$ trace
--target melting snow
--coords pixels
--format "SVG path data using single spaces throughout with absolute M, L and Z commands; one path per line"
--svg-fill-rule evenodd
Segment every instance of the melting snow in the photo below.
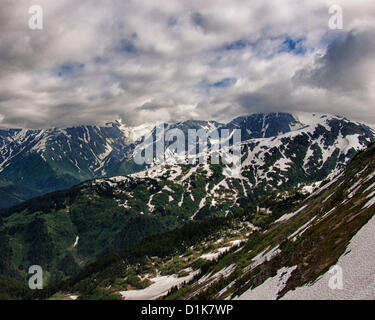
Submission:
M 369 196 L 367 197 L 372 196 L 374 197 L 366 203 L 362 208 L 362 209 L 366 209 L 369 208 L 375 204 L 375 191 L 369 195 Z
M 268 248 L 268 247 L 251 260 L 254 261 L 250 266 L 250 268 L 254 268 L 266 261 L 270 261 L 270 259 L 276 255 L 281 252 L 279 248 L 279 245 L 277 245 L 277 246 L 267 252 Z
M 73 247 L 74 249 L 77 245 L 79 240 L 79 236 L 77 235 L 75 239 L 75 241 L 73 245 Z
M 171 288 L 173 287 L 182 285 L 184 282 L 188 282 L 193 279 L 193 277 L 201 271 L 194 271 L 187 276 L 178 278 L 178 275 L 162 276 L 158 276 L 149 280 L 154 283 L 145 289 L 121 291 L 120 293 L 124 300 L 155 300 L 160 297 L 166 295 Z
M 237 298 L 239 300 L 277 300 L 278 294 L 285 286 L 292 273 L 297 267 L 296 265 L 292 267 L 284 267 L 280 269 L 274 277 L 269 278 L 263 283 L 259 286 L 253 289 L 250 289 Z
M 287 238 L 289 239 L 294 238 L 291 240 L 295 241 L 296 240 L 298 236 L 300 236 L 310 227 L 312 222 L 316 219 L 316 216 L 313 217 L 313 218 L 299 228 L 291 235 Z
M 375 270 L 374 266 L 375 256 L 375 239 L 374 235 L 375 231 L 375 217 L 373 217 L 351 240 L 345 254 L 340 257 L 336 265 L 340 266 L 343 271 L 343 289 L 332 290 L 329 286 L 329 281 L 333 275 L 328 272 L 321 276 L 312 284 L 308 284 L 293 291 L 289 291 L 282 299 L 301 300 L 322 300 L 334 299 L 339 300 L 356 299 L 368 299 L 373 300 L 375 295 Z
M 281 217 L 274 222 L 275 223 L 288 220 L 290 219 L 302 211 L 308 206 L 306 205 L 303 206 L 299 209 L 296 211 L 292 213 L 286 214 Z

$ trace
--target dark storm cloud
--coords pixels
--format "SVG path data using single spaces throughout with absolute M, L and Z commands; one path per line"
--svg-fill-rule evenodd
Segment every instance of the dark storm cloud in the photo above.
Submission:
M 374 69 L 367 69 L 373 61 L 375 52 L 375 31 L 360 32 L 352 31 L 347 33 L 345 32 L 340 33 L 334 41 L 329 45 L 325 54 L 321 57 L 317 58 L 313 66 L 309 66 L 297 72 L 294 78 L 295 82 L 301 84 L 330 90 L 351 91 L 359 90 L 363 91 L 368 89 L 369 81 L 369 73 Z

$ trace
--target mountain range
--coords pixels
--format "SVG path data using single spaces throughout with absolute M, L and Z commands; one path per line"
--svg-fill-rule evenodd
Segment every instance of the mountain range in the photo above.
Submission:
M 277 191 L 289 192 L 298 188 L 308 192 L 312 183 L 323 181 L 342 171 L 356 153 L 364 149 L 374 140 L 374 132 L 368 127 L 341 117 L 315 114 L 298 116 L 275 114 L 257 114 L 239 118 L 226 125 L 210 122 L 195 121 L 167 125 L 185 131 L 191 128 L 239 128 L 244 131 L 241 145 L 242 163 L 239 177 L 235 178 L 227 173 L 231 166 L 222 164 L 201 164 L 155 163 L 145 168 L 130 168 L 137 173 L 110 177 L 101 177 L 85 181 L 71 188 L 43 195 L 8 208 L 0 209 L 0 235 L 3 241 L 1 251 L 4 257 L 0 266 L 0 274 L 21 280 L 27 275 L 28 266 L 34 264 L 43 265 L 46 282 L 62 280 L 75 274 L 87 265 L 112 252 L 131 247 L 146 237 L 180 227 L 188 223 L 239 214 L 251 206 Z M 36 177 L 34 184 L 45 176 L 36 169 L 43 165 L 53 177 L 60 163 L 71 163 L 73 155 L 79 158 L 81 146 L 91 154 L 97 170 L 90 171 L 89 161 L 78 162 L 79 166 L 70 166 L 69 177 L 84 171 L 82 180 L 95 174 L 102 175 L 103 171 L 109 172 L 117 160 L 117 168 L 131 167 L 136 134 L 144 130 L 151 135 L 155 129 L 150 125 L 126 130 L 118 121 L 105 127 L 90 127 L 87 131 L 81 128 L 34 131 L 13 131 L 13 147 L 18 146 L 19 153 L 12 151 L 2 167 L 3 180 L 10 172 L 15 172 L 21 181 L 28 181 L 30 175 Z M 252 221 L 259 229 L 267 230 L 270 220 L 269 211 L 259 210 Z M 24 177 L 16 168 L 29 163 L 34 163 L 30 158 L 35 160 L 36 168 L 27 170 L 23 168 Z M 99 155 L 107 148 L 106 157 L 93 156 L 95 146 Z M 60 151 L 65 144 L 72 146 L 71 153 Z M 18 139 L 22 140 L 27 147 L 21 148 Z M 71 140 L 76 130 L 77 134 L 74 144 Z M 108 137 L 117 133 L 117 140 Z M 129 150 L 125 156 L 120 150 Z M 299 192 L 294 199 L 302 198 Z M 124 166 L 119 159 L 126 159 Z M 246 134 L 256 136 L 249 139 Z
M 115 251 L 86 266 L 74 276 L 61 281 L 52 282 L 42 291 L 30 291 L 21 283 L 0 276 L 0 297 L 8 299 L 56 299 L 60 300 L 91 299 L 166 299 L 215 299 L 241 299 L 372 299 L 374 290 L 373 271 L 374 220 L 375 188 L 375 145 L 371 144 L 366 150 L 357 153 L 347 166 L 323 180 L 307 185 L 287 190 L 276 190 L 247 206 L 238 212 L 191 222 L 173 230 L 156 234 L 142 239 L 127 248 Z M 79 250 L 81 238 L 76 238 L 70 249 L 74 259 L 66 262 L 66 268 L 77 258 L 75 250 Z M 38 218 L 47 220 L 45 213 L 40 213 Z M 44 233 L 49 231 L 51 224 L 47 223 Z M 21 213 L 12 219 L 20 221 Z M 42 228 L 40 223 L 37 229 L 34 221 L 34 231 Z M 2 252 L 2 257 L 13 256 Z M 48 240 L 45 233 L 43 240 Z M 0 244 L 4 243 L 4 235 Z M 342 287 L 338 288 L 341 280 Z
M 46 193 L 69 188 L 84 181 L 96 178 L 111 177 L 139 172 L 146 168 L 142 165 L 138 165 L 133 161 L 134 149 L 144 138 L 155 132 L 155 124 L 145 124 L 135 127 L 129 127 L 116 120 L 103 126 L 83 126 L 68 128 L 58 128 L 34 130 L 24 129 L 14 129 L 0 130 L 0 207 L 7 207 Z M 342 118 L 323 115 L 303 115 L 298 116 L 282 113 L 267 113 L 239 117 L 226 124 L 210 121 L 190 121 L 166 124 L 166 129 L 179 129 L 187 135 L 188 129 L 204 129 L 209 131 L 215 129 L 240 129 L 243 142 L 253 139 L 267 139 L 289 133 L 283 140 L 298 139 L 302 149 L 296 157 L 306 152 L 305 144 L 309 144 L 308 154 L 312 161 L 324 161 L 319 167 L 319 173 L 310 172 L 306 175 L 324 176 L 333 167 L 342 165 L 359 149 L 371 142 L 374 136 L 373 131 L 365 125 Z M 280 155 L 262 154 L 269 140 L 255 140 L 247 145 L 252 149 L 257 143 L 260 153 L 247 161 L 267 161 Z M 282 159 L 290 157 L 291 149 L 283 151 Z M 337 163 L 331 164 L 331 157 L 335 158 L 338 151 Z M 252 176 L 263 175 L 260 171 Z M 298 162 L 303 159 L 291 159 Z M 275 145 L 274 151 L 279 148 Z

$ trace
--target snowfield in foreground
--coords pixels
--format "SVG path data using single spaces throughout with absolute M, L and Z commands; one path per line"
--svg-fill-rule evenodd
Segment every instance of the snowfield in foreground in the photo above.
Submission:
M 336 265 L 341 267 L 343 272 L 343 289 L 330 289 L 329 282 L 332 277 L 337 275 L 336 271 L 332 273 L 328 272 L 321 276 L 312 284 L 307 284 L 292 291 L 288 292 L 281 298 L 287 300 L 354 300 L 374 299 L 375 295 L 375 269 L 374 265 L 375 257 L 375 215 L 352 239 L 344 254 L 339 259 Z M 269 278 L 258 287 L 248 290 L 237 299 L 241 300 L 270 300 L 277 299 L 279 293 L 284 287 L 296 266 L 288 268 L 284 267 L 279 270 L 276 276 Z
M 281 299 L 296 300 L 318 300 L 322 299 L 327 300 L 341 300 L 356 299 L 354 300 L 374 299 L 375 295 L 375 268 L 374 264 L 375 258 L 375 215 L 366 225 L 362 227 L 358 233 L 353 237 L 344 255 L 340 257 L 336 265 L 340 266 L 343 271 L 343 289 L 332 290 L 329 286 L 329 280 L 336 272 L 331 274 L 327 272 L 311 285 L 306 285 L 288 293 Z

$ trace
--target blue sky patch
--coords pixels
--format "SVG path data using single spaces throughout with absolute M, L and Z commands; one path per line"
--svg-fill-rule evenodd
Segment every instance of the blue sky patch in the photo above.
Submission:
M 239 40 L 235 41 L 224 46 L 225 50 L 240 50 L 246 47 L 247 46 L 247 42 L 243 40 Z
M 211 87 L 218 88 L 227 88 L 233 86 L 235 84 L 237 80 L 234 78 L 225 78 L 221 80 L 213 83 L 212 82 Z
M 303 44 L 303 38 L 295 39 L 293 39 L 289 37 L 288 37 L 283 41 L 282 46 L 279 52 L 289 52 L 295 54 L 304 54 L 306 53 L 306 49 Z
M 56 72 L 58 77 L 69 76 L 73 75 L 76 71 L 84 68 L 85 66 L 86 65 L 82 63 L 78 63 L 66 62 L 58 67 Z
M 128 39 L 124 39 L 120 41 L 120 50 L 127 53 L 137 53 L 137 51 L 138 51 L 136 47 L 132 41 Z M 136 38 L 136 35 L 132 35 L 132 39 Z
M 208 81 L 207 79 L 200 81 L 199 86 L 199 87 L 203 89 L 206 94 L 210 94 L 210 91 L 213 89 L 225 89 L 234 86 L 237 81 L 237 79 L 233 77 L 228 77 L 217 81 L 213 82 Z

